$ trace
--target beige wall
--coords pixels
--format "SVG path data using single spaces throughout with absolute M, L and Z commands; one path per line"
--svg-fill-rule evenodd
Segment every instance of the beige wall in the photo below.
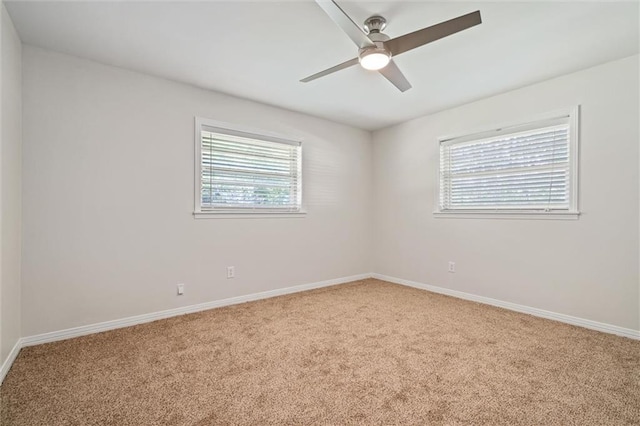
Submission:
M 22 336 L 30 335 L 251 293 L 370 272 L 401 278 L 638 330 L 640 326 L 638 195 L 640 191 L 638 135 L 638 56 L 620 60 L 374 132 L 372 149 L 370 133 L 308 116 L 27 46 L 23 53 L 24 132 L 22 306 Z M 579 221 L 434 218 L 437 183 L 437 137 L 513 121 L 581 104 L 580 217 Z M 193 116 L 200 116 L 304 138 L 304 195 L 308 216 L 302 219 L 193 219 Z M 236 266 L 236 279 L 225 279 L 226 265 Z M 186 282 L 186 296 L 175 296 L 177 282 Z M 446 273 L 448 260 L 456 261 L 457 273 Z
M 633 329 L 640 329 L 639 298 L 639 215 L 637 198 L 639 191 L 639 81 L 638 55 L 585 70 L 374 132 L 374 213 L 375 238 L 374 271 L 382 274 Z M 582 215 L 578 221 L 538 220 L 434 218 L 437 191 L 438 137 L 462 133 L 507 122 L 527 121 L 529 117 L 577 104 L 581 105 L 581 119 L 579 201 Z M 447 273 L 447 261 L 456 261 L 456 273 Z
M 369 272 L 372 145 L 368 132 L 304 115 L 52 52 L 27 46 L 23 47 L 24 141 L 23 246 L 23 336 L 31 335 L 231 297 Z M 303 200 L 308 214 L 305 218 L 269 219 L 193 219 L 194 157 L 194 115 L 303 138 Z M 235 265 L 236 279 L 226 280 L 226 266 Z M 186 295 L 176 297 L 176 283 L 186 283 Z
M 20 293 L 21 219 L 21 136 L 22 129 L 21 112 L 21 44 L 10 17 L 3 4 L 1 6 L 1 51 L 1 69 L 0 90 L 1 94 L 0 149 L 0 241 L 0 365 L 6 360 L 8 355 L 20 337 L 21 306 Z

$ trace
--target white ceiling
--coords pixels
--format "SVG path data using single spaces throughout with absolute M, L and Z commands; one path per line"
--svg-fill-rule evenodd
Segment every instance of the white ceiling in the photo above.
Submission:
M 313 1 L 267 2 L 263 1 L 155 2 L 5 2 L 23 42 L 121 67 L 139 71 L 372 130 L 608 61 L 636 54 L 639 49 L 639 2 L 428 2 L 422 1 L 351 2 L 337 1 L 358 24 L 373 14 L 382 14 L 389 21 L 385 33 L 394 37 L 476 10 L 481 10 L 483 24 L 398 56 L 395 60 L 414 87 L 402 94 L 381 76 L 356 66 L 306 84 L 298 82 L 302 78 L 356 56 L 357 48 Z

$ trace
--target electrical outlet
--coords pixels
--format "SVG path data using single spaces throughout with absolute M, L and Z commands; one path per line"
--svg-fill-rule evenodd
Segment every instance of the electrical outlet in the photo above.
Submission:
M 235 267 L 233 266 L 228 266 L 227 269 L 227 279 L 231 279 L 235 277 Z
M 177 285 L 177 295 L 183 295 L 184 293 L 184 284 L 181 283 Z
M 451 261 L 449 261 L 448 264 L 448 272 L 451 273 L 455 273 L 455 262 Z

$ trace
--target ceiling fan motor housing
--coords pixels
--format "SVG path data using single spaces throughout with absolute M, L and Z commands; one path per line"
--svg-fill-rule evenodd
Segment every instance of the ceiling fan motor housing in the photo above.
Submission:
M 358 59 L 363 68 L 370 70 L 378 70 L 386 66 L 391 61 L 391 53 L 385 47 L 383 41 L 374 41 L 375 46 L 368 46 L 360 49 L 358 55 Z
M 386 65 L 391 58 L 391 52 L 384 46 L 384 42 L 390 39 L 390 37 L 380 31 L 385 28 L 386 24 L 385 18 L 378 16 L 373 16 L 365 20 L 364 27 L 368 32 L 368 38 L 372 41 L 375 46 L 366 46 L 359 49 L 358 57 L 361 64 L 366 68 L 371 70 L 363 62 L 363 57 L 371 55 L 386 56 L 386 62 L 382 61 Z

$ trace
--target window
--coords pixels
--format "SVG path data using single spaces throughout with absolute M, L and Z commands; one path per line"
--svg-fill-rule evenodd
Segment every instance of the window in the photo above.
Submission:
M 230 214 L 262 214 L 269 215 L 301 213 L 301 142 L 270 133 L 249 131 L 209 120 L 196 118 L 196 198 L 195 213 L 196 217 Z
M 440 139 L 439 209 L 435 215 L 503 215 L 508 216 L 519 215 L 576 218 L 578 214 L 577 205 L 577 157 L 578 153 L 577 108 L 571 112 L 550 114 L 543 118 L 529 123 L 461 136 Z

